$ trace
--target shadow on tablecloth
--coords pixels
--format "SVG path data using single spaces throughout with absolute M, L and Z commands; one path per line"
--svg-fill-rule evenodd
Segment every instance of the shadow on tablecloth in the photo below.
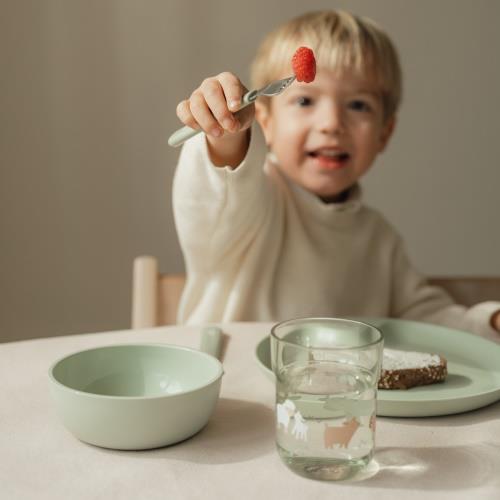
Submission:
M 251 401 L 224 398 L 220 398 L 216 408 L 207 426 L 194 436 L 184 441 L 168 447 L 134 452 L 140 454 L 140 458 L 174 460 L 205 464 L 218 464 L 243 462 L 268 453 L 275 452 L 275 419 L 273 410 L 261 404 Z

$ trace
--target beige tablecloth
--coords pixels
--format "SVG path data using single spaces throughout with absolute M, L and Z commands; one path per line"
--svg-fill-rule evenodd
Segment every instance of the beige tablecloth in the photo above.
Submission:
M 378 418 L 376 457 L 363 478 L 339 483 L 329 483 L 305 479 L 294 474 L 281 463 L 274 446 L 274 386 L 263 374 L 254 357 L 255 344 L 268 333 L 270 324 L 241 324 L 221 325 L 230 338 L 224 361 L 225 372 L 218 406 L 208 425 L 201 433 L 180 444 L 161 449 L 137 452 L 112 451 L 85 444 L 73 437 L 60 423 L 49 395 L 47 370 L 54 360 L 77 350 L 116 343 L 161 342 L 197 347 L 199 343 L 199 329 L 192 327 L 168 327 L 145 330 L 100 333 L 0 344 L 0 496 L 1 500 L 30 499 L 146 499 L 253 499 L 316 499 L 320 498 L 405 500 L 416 499 L 500 499 L 500 402 L 469 413 L 445 417 L 417 419 Z

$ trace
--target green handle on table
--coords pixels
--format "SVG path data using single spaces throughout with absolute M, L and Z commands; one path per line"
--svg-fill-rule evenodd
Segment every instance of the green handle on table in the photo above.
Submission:
M 214 326 L 203 328 L 201 335 L 201 339 L 200 350 L 218 359 L 221 353 L 222 339 L 222 330 L 219 328 Z

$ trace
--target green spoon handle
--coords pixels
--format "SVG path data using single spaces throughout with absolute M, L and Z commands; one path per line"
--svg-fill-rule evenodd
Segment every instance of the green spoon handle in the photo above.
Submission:
M 221 329 L 217 327 L 213 326 L 211 327 L 207 327 L 203 329 L 201 335 L 201 339 L 200 350 L 204 352 L 213 356 L 218 359 L 221 353 L 222 339 L 223 334 Z

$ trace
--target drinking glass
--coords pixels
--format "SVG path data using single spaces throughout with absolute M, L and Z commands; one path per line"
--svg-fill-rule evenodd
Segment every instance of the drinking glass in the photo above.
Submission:
M 349 478 L 369 463 L 374 453 L 375 440 L 377 385 L 380 373 L 383 347 L 383 334 L 375 327 L 359 321 L 336 318 L 301 318 L 281 322 L 271 329 L 271 360 L 276 379 L 276 439 L 278 451 L 284 463 L 298 474 L 317 479 L 336 480 Z

